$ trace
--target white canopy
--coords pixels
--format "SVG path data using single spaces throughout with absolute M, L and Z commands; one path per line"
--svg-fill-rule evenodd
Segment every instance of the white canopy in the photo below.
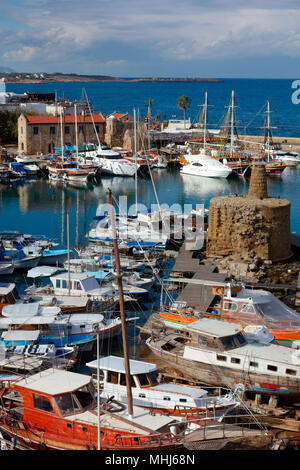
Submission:
M 24 341 L 22 340 L 31 341 L 36 341 L 40 334 L 40 330 L 30 330 L 32 331 L 26 330 L 12 330 L 10 331 L 6 331 L 2 333 L 1 337 L 6 341 Z
M 53 267 L 49 266 L 37 266 L 37 267 L 30 269 L 27 273 L 27 277 L 34 278 L 40 277 L 42 276 L 46 276 L 48 277 L 53 275 L 62 270 L 62 268 Z
M 125 363 L 124 358 L 113 356 L 101 357 L 99 361 L 100 369 L 105 370 L 109 370 L 111 371 L 125 373 Z M 133 375 L 152 372 L 157 369 L 157 365 L 155 364 L 142 361 L 133 360 L 129 359 L 130 367 L 130 374 Z M 98 365 L 98 360 L 94 360 L 86 364 L 89 368 L 93 369 L 97 369 Z

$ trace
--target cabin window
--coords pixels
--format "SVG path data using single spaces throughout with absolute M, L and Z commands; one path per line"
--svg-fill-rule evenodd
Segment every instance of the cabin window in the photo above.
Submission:
M 224 304 L 223 309 L 226 310 L 236 311 L 237 309 L 237 305 L 236 303 L 228 302 L 224 302 Z
M 287 375 L 297 376 L 295 375 L 297 374 L 296 370 L 289 369 L 285 369 L 287 370 L 285 371 Z
M 152 383 L 152 385 L 157 385 L 158 383 L 157 378 L 154 372 L 151 372 L 147 375 L 149 376 Z
M 208 338 L 204 336 L 198 335 L 198 345 L 200 346 L 204 345 L 202 346 L 206 346 L 208 341 Z
M 277 366 L 269 365 L 268 363 L 267 368 L 267 370 L 276 372 L 277 370 Z
M 75 395 L 80 404 L 83 409 L 91 405 L 93 402 L 94 401 L 93 396 L 88 386 L 87 386 L 85 387 L 84 387 L 75 391 Z
M 71 393 L 69 393 L 65 394 L 56 396 L 56 402 L 59 408 L 63 415 L 73 412 L 75 410 L 79 410 L 79 406 L 74 398 Z
M 82 287 L 80 282 L 77 282 L 76 286 L 76 290 L 82 290 Z
M 107 382 L 110 383 L 114 384 L 118 384 L 118 373 L 113 371 L 108 371 L 107 376 Z
M 252 305 L 246 304 L 244 306 L 243 304 L 242 312 L 245 313 L 255 313 L 255 311 Z
M 120 373 L 120 377 L 119 384 L 125 386 L 126 384 L 126 375 L 122 373 Z
M 34 408 L 42 411 L 54 413 L 54 411 L 52 405 L 50 401 L 47 397 L 41 395 L 33 394 L 33 396 Z
M 58 278 L 56 281 L 56 288 L 60 288 L 60 281 Z
M 62 288 L 65 289 L 67 288 L 67 281 L 66 280 L 62 280 Z
M 225 337 L 227 338 L 222 338 L 221 341 L 223 345 L 226 349 L 231 348 L 235 348 L 236 346 L 234 339 L 234 337 Z
M 240 359 L 238 358 L 232 357 L 231 359 L 231 363 L 236 364 L 240 364 Z
M 226 360 L 227 362 L 227 357 L 226 356 L 217 354 L 217 360 L 225 362 Z
M 144 394 L 139 394 L 139 397 L 142 398 L 146 398 L 146 395 Z
M 258 362 L 250 361 L 249 364 L 250 367 L 258 368 L 259 367 L 259 363 Z
M 236 342 L 238 346 L 242 345 L 246 343 L 246 340 L 242 333 L 240 333 L 236 335 L 235 338 Z
M 186 403 L 187 401 L 187 399 L 185 398 L 180 398 L 179 401 L 180 402 Z
M 140 383 L 140 386 L 146 386 L 150 385 L 149 379 L 148 378 L 146 374 L 138 374 L 137 376 Z
M 171 399 L 170 397 L 163 397 L 163 400 L 168 401 L 172 400 Z

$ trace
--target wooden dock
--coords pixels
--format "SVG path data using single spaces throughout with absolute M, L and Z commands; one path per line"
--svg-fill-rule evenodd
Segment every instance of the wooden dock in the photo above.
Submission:
M 182 282 L 183 289 L 177 299 L 178 301 L 187 302 L 188 305 L 201 311 L 206 312 L 209 307 L 215 298 L 215 294 L 213 292 L 213 285 L 219 286 L 220 283 L 224 284 L 227 277 L 226 274 L 215 272 L 217 267 L 215 264 L 200 264 L 200 258 L 197 258 L 198 253 L 187 249 L 184 243 L 180 249 L 174 266 L 170 273 L 170 277 L 173 281 L 176 275 L 176 282 L 180 284 Z M 188 277 L 191 276 L 190 283 L 186 277 Z

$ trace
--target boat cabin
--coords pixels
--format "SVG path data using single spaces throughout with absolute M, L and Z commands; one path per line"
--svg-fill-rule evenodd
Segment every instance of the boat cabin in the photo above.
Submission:
M 6 305 L 15 304 L 20 298 L 20 297 L 15 284 L 13 283 L 0 283 L 0 313 L 1 313 L 4 306 Z
M 220 306 L 222 318 L 227 321 L 236 322 L 244 324 L 260 325 L 263 324 L 271 328 L 300 329 L 300 323 L 299 314 L 294 310 L 290 308 L 282 302 L 270 292 L 261 289 L 257 290 L 251 289 L 247 289 L 242 286 L 238 289 L 228 286 L 225 290 L 223 298 Z
M 96 405 L 94 387 L 89 376 L 58 369 L 49 369 L 27 377 L 15 383 L 13 389 L 3 396 L 3 400 L 10 400 L 12 413 L 17 419 L 21 419 L 25 427 L 29 426 L 30 430 L 38 432 L 46 431 L 47 435 L 52 434 L 63 439 L 69 434 L 70 438 L 74 439 L 76 437 L 85 439 L 88 431 L 87 425 L 92 423 L 85 423 L 84 418 L 84 413 L 88 410 L 93 409 Z
M 125 363 L 124 358 L 113 356 L 108 356 L 106 357 L 100 358 L 99 362 L 100 366 L 100 382 L 115 385 L 126 386 L 125 367 Z M 133 388 L 145 388 L 154 386 L 158 384 L 158 381 L 156 375 L 157 365 L 155 364 L 130 359 L 129 362 L 130 366 L 131 386 Z M 98 361 L 94 360 L 86 364 L 94 373 L 96 377 L 97 373 Z
M 53 286 L 54 291 L 55 295 L 87 296 L 91 296 L 104 295 L 111 296 L 113 293 L 111 287 L 100 287 L 99 283 L 95 277 L 94 272 L 92 276 L 88 273 L 69 273 L 64 272 L 50 277 L 50 280 Z M 110 276 L 109 272 L 103 273 L 102 280 Z M 98 278 L 101 273 L 97 273 Z M 70 287 L 69 284 L 69 279 L 70 281 Z

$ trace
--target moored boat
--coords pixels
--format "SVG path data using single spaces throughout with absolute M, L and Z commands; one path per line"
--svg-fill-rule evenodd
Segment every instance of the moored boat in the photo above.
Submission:
M 107 450 L 166 450 L 179 448 L 183 447 L 183 438 L 179 423 L 170 417 L 146 414 L 142 408 L 134 407 L 134 417 L 128 416 L 126 407 L 114 402 L 97 404 L 97 394 L 92 382 L 92 378 L 86 375 L 57 369 L 49 369 L 16 382 L 1 389 L 0 420 L 0 429 L 19 443 L 23 444 L 32 449 L 57 450 L 94 450 L 98 449 Z
M 147 345 L 155 355 L 183 373 L 188 377 L 195 379 L 204 384 L 219 386 L 235 387 L 238 383 L 242 383 L 247 391 L 269 395 L 277 395 L 283 397 L 287 400 L 298 400 L 300 395 L 300 380 L 299 351 L 272 343 L 265 343 L 247 340 L 241 325 L 205 318 L 201 318 L 188 324 L 176 322 L 171 324 L 163 320 L 160 326 L 157 324 L 151 335 L 146 341 Z
M 132 390 L 133 404 L 139 406 L 149 409 L 154 412 L 186 419 L 192 418 L 194 423 L 200 425 L 213 419 L 220 419 L 223 415 L 239 405 L 239 401 L 236 398 L 235 393 L 227 390 L 223 395 L 218 395 L 211 393 L 199 387 L 193 387 L 185 385 L 165 383 L 158 381 L 157 374 L 157 365 L 139 360 L 130 360 L 130 373 L 132 385 Z M 113 396 L 119 401 L 127 403 L 124 359 L 116 356 L 109 356 L 105 357 L 101 357 L 99 363 L 97 359 L 86 364 L 90 369 L 96 382 L 97 380 L 97 372 L 98 364 L 101 370 L 100 379 L 101 397 L 108 399 Z

